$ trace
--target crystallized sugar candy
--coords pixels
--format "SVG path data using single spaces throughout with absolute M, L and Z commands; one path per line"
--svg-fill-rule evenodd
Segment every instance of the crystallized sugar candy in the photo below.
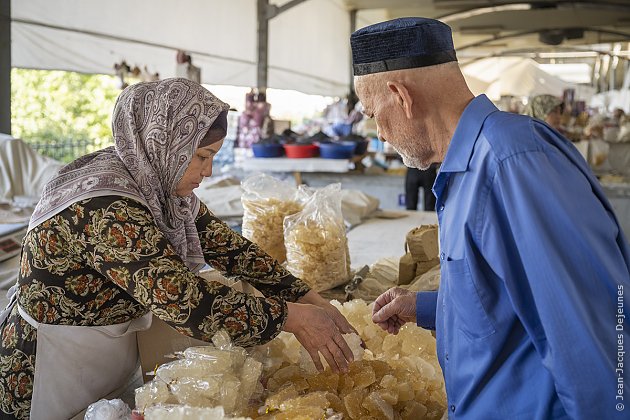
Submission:
M 286 248 L 287 268 L 292 274 L 306 282 L 313 289 L 319 291 L 327 290 L 346 282 L 350 276 L 350 262 L 346 230 L 341 209 L 341 203 L 340 184 L 332 184 L 324 188 L 315 191 L 305 204 L 302 211 L 291 216 L 286 217 L 284 221 L 284 235 Z
M 286 260 L 283 224 L 285 217 L 299 212 L 303 207 L 297 199 L 297 190 L 295 186 L 267 175 L 263 174 L 249 177 L 242 182 L 243 194 L 241 199 L 244 210 L 242 228 L 243 236 L 260 246 L 266 252 L 281 263 Z
M 297 213 L 303 208 L 298 202 L 290 200 L 284 201 L 272 198 L 253 200 L 247 200 L 243 197 L 242 202 L 244 209 L 243 223 L 242 228 L 243 236 L 255 243 L 272 257 L 280 262 L 286 261 L 286 252 L 284 240 L 283 222 L 285 217 Z
M 256 354 L 273 355 L 274 363 L 266 364 L 263 376 L 267 378 L 267 396 L 264 404 L 259 410 L 260 418 L 277 420 L 287 418 L 322 419 L 341 414 L 346 419 L 440 419 L 445 411 L 446 403 L 443 379 L 436 355 L 435 340 L 430 332 L 410 324 L 405 325 L 396 336 L 388 334 L 370 321 L 372 307 L 361 300 L 355 300 L 342 305 L 336 301 L 332 302 L 357 330 L 367 346 L 366 350 L 361 349 L 363 359 L 355 356 L 357 361 L 351 363 L 348 374 L 335 374 L 329 368 L 321 373 L 316 371 L 306 352 L 302 350 L 298 365 L 281 354 L 295 356 L 294 346 L 300 346 L 297 341 L 284 338 L 284 333 L 268 344 L 257 349 Z M 355 338 L 345 337 L 354 352 L 356 344 L 360 347 L 359 336 Z M 297 405 L 301 407 L 301 417 L 290 410 Z M 314 404 L 306 408 L 305 403 Z
M 217 336 L 216 346 L 189 348 L 180 355 L 187 357 L 159 367 L 155 380 L 136 390 L 136 406 L 145 410 L 146 419 L 213 418 L 222 419 L 224 415 L 245 415 L 264 420 L 325 419 L 332 420 L 351 419 L 440 419 L 446 408 L 445 389 L 441 370 L 437 361 L 435 340 L 430 332 L 410 324 L 403 326 L 398 335 L 390 335 L 371 322 L 372 306 L 359 299 L 343 304 L 332 302 L 357 330 L 360 335 L 351 334 L 343 335 L 356 357 L 346 374 L 333 373 L 329 368 L 320 373 L 316 371 L 311 359 L 293 335 L 284 332 L 270 342 L 251 350 L 249 355 L 241 348 L 232 346 L 223 336 Z M 220 407 L 221 411 L 209 411 L 209 407 Z M 361 348 L 361 338 L 368 348 Z
M 300 224 L 294 223 L 302 213 L 299 213 L 291 218 L 287 219 L 288 226 L 285 232 L 285 241 L 287 249 L 287 268 L 292 274 L 301 279 L 314 289 L 318 291 L 327 290 L 347 281 L 350 274 L 350 265 L 348 259 L 347 237 L 343 223 L 327 220 L 316 221 L 310 220 L 303 220 Z
M 175 403 L 177 401 L 171 394 L 166 383 L 154 380 L 149 382 L 141 387 L 135 390 L 135 398 L 136 408 L 142 410 L 150 406 L 158 404 Z
M 181 359 L 161 365 L 156 372 L 156 378 L 168 384 L 181 378 L 202 378 L 204 379 L 225 373 L 231 370 L 231 365 L 224 363 L 217 363 L 217 360 L 191 359 Z
M 157 369 L 155 379 L 136 390 L 136 408 L 146 411 L 155 408 L 155 418 L 175 418 L 200 407 L 206 408 L 217 407 L 231 415 L 247 410 L 252 397 L 263 392 L 259 381 L 263 368 L 262 363 L 248 356 L 245 349 L 232 345 L 227 334 L 222 331 L 213 337 L 213 346 L 190 347 L 177 355 L 183 358 L 162 365 Z M 183 407 L 171 406 L 165 412 L 156 409 L 163 404 L 178 404 Z M 198 413 L 212 413 L 203 411 Z M 158 417 L 163 415 L 168 417 Z
M 188 360 L 200 360 L 206 362 L 223 366 L 227 369 L 242 366 L 247 357 L 247 352 L 242 348 L 235 347 L 234 349 L 226 350 L 222 350 L 218 348 L 210 346 L 197 346 L 195 347 L 190 347 L 183 352 L 184 357 Z
M 247 420 L 250 418 L 226 416 L 223 408 L 219 407 L 210 408 L 204 407 L 196 407 L 177 405 L 163 405 L 148 408 L 144 413 L 145 420 L 188 420 L 192 419 L 201 420 Z

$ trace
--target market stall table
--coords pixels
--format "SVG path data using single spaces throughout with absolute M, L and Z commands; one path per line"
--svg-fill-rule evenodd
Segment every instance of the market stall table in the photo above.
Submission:
M 301 158 L 297 159 L 287 158 L 262 158 L 248 157 L 237 163 L 243 170 L 254 172 L 258 171 L 265 172 L 276 172 L 293 173 L 297 185 L 302 184 L 301 172 L 321 172 L 346 173 L 354 170 L 364 156 L 356 156 L 350 159 Z

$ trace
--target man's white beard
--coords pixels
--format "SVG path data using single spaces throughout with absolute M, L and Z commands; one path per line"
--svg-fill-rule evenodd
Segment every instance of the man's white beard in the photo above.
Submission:
M 430 167 L 431 163 L 429 162 L 422 162 L 419 158 L 413 157 L 411 157 L 400 151 L 396 148 L 394 146 L 394 148 L 401 157 L 405 166 L 410 167 L 416 168 L 422 170 L 426 170 Z

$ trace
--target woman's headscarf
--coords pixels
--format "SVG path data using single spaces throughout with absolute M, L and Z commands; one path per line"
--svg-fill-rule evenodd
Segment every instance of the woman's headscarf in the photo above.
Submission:
M 524 114 L 544 121 L 549 113 L 553 111 L 557 107 L 563 104 L 562 100 L 552 95 L 544 94 L 536 96 L 529 102 L 524 111 Z
M 194 220 L 199 207 L 199 200 L 194 194 L 184 197 L 174 196 L 175 189 L 205 134 L 218 118 L 217 124 L 222 126 L 229 106 L 198 84 L 185 79 L 175 78 L 155 82 L 140 83 L 127 87 L 120 95 L 115 105 L 112 120 L 112 128 L 115 145 L 79 158 L 63 168 L 46 186 L 28 225 L 31 229 L 76 202 L 93 197 L 111 195 L 130 197 L 147 206 L 155 219 L 157 225 L 190 269 L 197 270 L 205 263 Z

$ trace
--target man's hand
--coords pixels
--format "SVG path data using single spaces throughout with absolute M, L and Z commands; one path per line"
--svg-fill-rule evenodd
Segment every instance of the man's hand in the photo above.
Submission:
M 336 307 L 335 307 L 327 300 L 319 295 L 316 291 L 312 290 L 298 300 L 299 303 L 308 303 L 319 307 L 323 309 L 333 321 L 342 334 L 350 333 L 354 333 L 358 335 L 357 331 L 355 329 L 339 311 Z
M 373 309 L 372 320 L 382 328 L 392 334 L 397 334 L 402 326 L 407 322 L 411 322 L 416 320 L 416 293 L 402 288 L 392 288 L 379 296 L 376 300 Z
M 334 372 L 347 372 L 349 363 L 353 361 L 353 353 L 343 338 L 339 329 L 324 309 L 310 304 L 288 303 L 288 315 L 283 330 L 294 334 L 298 340 L 310 355 L 318 371 L 323 372 L 323 367 L 318 353 L 322 354 Z

